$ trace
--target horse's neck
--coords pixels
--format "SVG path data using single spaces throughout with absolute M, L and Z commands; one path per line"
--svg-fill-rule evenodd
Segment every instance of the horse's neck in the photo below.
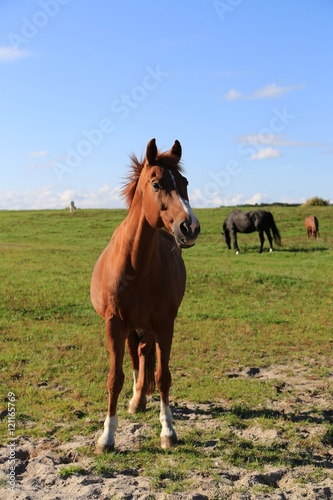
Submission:
M 143 211 L 137 210 L 131 208 L 123 224 L 124 234 L 124 241 L 127 248 L 128 255 L 127 256 L 135 273 L 143 276 L 147 275 L 158 255 L 157 251 L 159 238 L 158 230 L 151 227 L 144 216 Z

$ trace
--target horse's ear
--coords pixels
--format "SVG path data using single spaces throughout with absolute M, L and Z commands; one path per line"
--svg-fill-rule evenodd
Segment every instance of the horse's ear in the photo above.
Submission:
M 182 154 L 182 150 L 180 142 L 177 140 L 175 140 L 174 144 L 169 152 L 173 155 L 178 158 L 178 162 L 180 159 Z
M 150 165 L 154 165 L 157 155 L 158 151 L 157 150 L 156 142 L 155 138 L 154 138 L 150 140 L 147 146 L 146 155 L 147 160 Z

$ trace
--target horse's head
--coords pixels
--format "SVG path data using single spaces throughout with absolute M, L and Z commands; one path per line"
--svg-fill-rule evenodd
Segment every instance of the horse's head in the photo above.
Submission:
M 230 232 L 227 226 L 227 222 L 225 221 L 223 224 L 223 229 L 222 236 L 225 242 L 226 243 L 229 250 L 231 249 L 231 243 Z
M 146 156 L 138 183 L 137 190 L 142 193 L 142 207 L 145 213 L 146 219 L 151 226 L 157 228 L 165 228 L 169 233 L 173 235 L 178 245 L 183 248 L 187 248 L 194 245 L 200 232 L 200 225 L 193 213 L 189 202 L 187 190 L 188 180 L 181 174 L 179 164 L 182 152 L 180 143 L 176 140 L 170 151 L 166 153 L 158 153 L 154 138 L 147 144 Z

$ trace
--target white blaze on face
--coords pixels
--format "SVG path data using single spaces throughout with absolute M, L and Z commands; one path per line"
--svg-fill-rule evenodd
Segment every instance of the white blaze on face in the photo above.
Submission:
M 186 214 L 187 214 L 188 218 L 191 222 L 190 228 L 193 234 L 199 225 L 199 221 L 198 220 L 195 216 L 189 203 L 190 202 L 179 195 L 181 194 L 178 193 L 176 184 L 175 179 L 172 172 L 170 170 L 169 172 L 175 188 L 175 190 L 182 205 Z
M 191 222 L 190 226 L 192 234 L 193 233 L 194 233 L 196 229 L 197 229 L 199 225 L 199 221 L 198 220 L 195 216 L 190 205 L 188 201 L 184 199 L 178 194 L 179 198 L 182 203 L 187 214 Z

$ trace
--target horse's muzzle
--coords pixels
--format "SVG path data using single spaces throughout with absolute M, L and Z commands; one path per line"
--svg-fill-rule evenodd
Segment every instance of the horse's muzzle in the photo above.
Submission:
M 200 232 L 200 226 L 199 221 L 195 218 L 193 219 L 191 218 L 184 221 L 178 226 L 177 225 L 174 231 L 174 235 L 177 243 L 181 248 L 190 248 L 195 244 Z

